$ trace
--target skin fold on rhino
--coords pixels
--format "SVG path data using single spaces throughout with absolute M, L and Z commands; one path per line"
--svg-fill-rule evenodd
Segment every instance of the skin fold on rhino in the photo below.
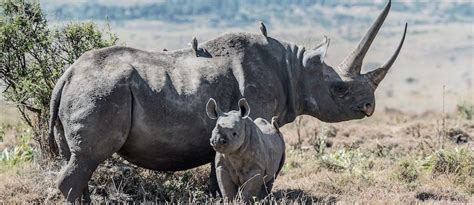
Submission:
M 405 37 L 406 30 L 396 51 L 382 67 L 365 74 L 359 74 L 363 59 L 390 9 L 390 1 L 353 52 L 338 66 L 333 68 L 323 62 L 330 41 L 326 39 L 317 48 L 309 50 L 299 46 L 259 34 L 243 33 L 229 33 L 199 44 L 198 55 L 192 48 L 163 52 L 148 52 L 128 47 L 116 46 L 86 52 L 64 73 L 55 86 L 51 97 L 50 146 L 70 161 L 61 171 L 58 182 L 59 188 L 68 201 L 76 201 L 87 189 L 87 183 L 97 166 L 115 152 L 132 163 L 145 168 L 164 171 L 184 170 L 211 162 L 215 154 L 208 141 L 215 123 L 208 118 L 203 110 L 209 97 L 216 99 L 224 110 L 234 110 L 240 98 L 245 97 L 253 109 L 251 117 L 269 119 L 273 116 L 278 116 L 278 124 L 283 126 L 303 114 L 310 115 L 327 122 L 336 122 L 362 118 L 373 114 L 375 104 L 374 91 L 399 54 Z

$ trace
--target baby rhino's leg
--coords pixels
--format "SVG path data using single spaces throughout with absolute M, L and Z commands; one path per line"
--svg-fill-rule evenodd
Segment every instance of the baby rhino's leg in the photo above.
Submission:
M 216 168 L 216 172 L 217 180 L 222 196 L 224 199 L 231 200 L 235 199 L 235 198 L 237 194 L 237 189 L 238 185 L 234 184 L 228 171 L 224 166 L 217 166 Z M 220 163 L 215 163 L 218 164 Z
M 260 170 L 256 170 L 252 172 L 251 172 L 246 176 L 244 177 L 248 180 L 240 187 L 240 191 L 241 197 L 242 199 L 247 202 L 252 201 L 255 196 L 257 200 L 258 199 L 261 199 L 262 195 L 261 192 L 264 185 L 264 177 L 261 171 Z

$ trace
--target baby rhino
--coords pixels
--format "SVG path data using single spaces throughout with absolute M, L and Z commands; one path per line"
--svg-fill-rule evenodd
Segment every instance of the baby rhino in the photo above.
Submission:
M 217 119 L 216 125 L 212 132 L 212 136 L 210 140 L 211 145 L 217 153 L 215 160 L 218 184 L 223 197 L 231 200 L 240 197 L 245 201 L 249 201 L 254 198 L 261 199 L 270 193 L 274 180 L 283 166 L 285 155 L 285 148 L 284 141 L 274 117 L 273 116 L 271 125 L 266 119 L 259 118 L 254 121 L 249 117 L 250 109 L 246 99 L 241 99 L 238 104 L 240 106 L 238 111 L 234 110 L 224 113 L 218 108 L 215 100 L 211 98 L 208 102 L 206 107 L 207 115 L 212 119 Z

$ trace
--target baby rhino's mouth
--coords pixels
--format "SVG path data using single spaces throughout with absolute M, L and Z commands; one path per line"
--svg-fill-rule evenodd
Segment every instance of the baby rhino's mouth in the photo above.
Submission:
M 227 141 L 225 139 L 221 138 L 211 138 L 210 140 L 210 144 L 213 148 L 214 150 L 218 152 L 222 152 L 224 149 L 227 143 Z

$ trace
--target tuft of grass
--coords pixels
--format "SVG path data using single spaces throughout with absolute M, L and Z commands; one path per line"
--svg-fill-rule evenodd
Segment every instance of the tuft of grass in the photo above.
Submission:
M 417 162 L 413 160 L 407 159 L 401 159 L 403 160 L 399 161 L 394 171 L 395 178 L 399 181 L 403 182 L 411 187 L 415 187 L 417 179 L 419 178 L 421 173 L 419 172 Z
M 465 148 L 461 149 L 447 150 L 439 150 L 434 153 L 425 159 L 425 161 L 422 165 L 423 169 L 430 171 L 433 177 L 436 177 L 443 174 L 450 175 L 454 175 L 454 183 L 464 188 L 467 193 L 474 193 L 474 153 L 472 150 Z
M 339 195 L 360 193 L 363 190 L 365 190 L 374 185 L 376 182 L 374 175 L 369 173 L 361 173 L 357 174 L 345 173 L 341 173 L 337 174 L 329 174 L 325 177 L 328 178 L 317 183 L 321 190 L 321 191 L 325 192 L 329 194 Z
M 442 149 L 437 151 L 428 157 L 423 165 L 424 168 L 431 171 L 433 175 L 446 174 L 454 174 L 460 176 L 467 176 L 474 177 L 474 152 L 468 149 L 464 148 L 462 149 L 446 150 Z
M 457 105 L 457 109 L 459 113 L 464 119 L 469 120 L 473 119 L 474 113 L 474 104 L 471 104 L 464 102 Z
M 372 159 L 368 156 L 360 151 L 360 149 L 350 149 L 344 148 L 340 149 L 334 153 L 329 154 L 321 156 L 318 161 L 320 166 L 334 172 L 342 172 L 347 171 L 351 173 L 354 172 L 363 172 L 372 168 L 374 164 Z
M 326 149 L 327 143 L 326 143 L 328 132 L 328 130 L 326 126 L 323 126 L 321 131 L 317 136 L 316 142 L 313 146 L 313 147 L 316 152 L 316 156 L 318 157 L 322 157 L 324 154 Z

